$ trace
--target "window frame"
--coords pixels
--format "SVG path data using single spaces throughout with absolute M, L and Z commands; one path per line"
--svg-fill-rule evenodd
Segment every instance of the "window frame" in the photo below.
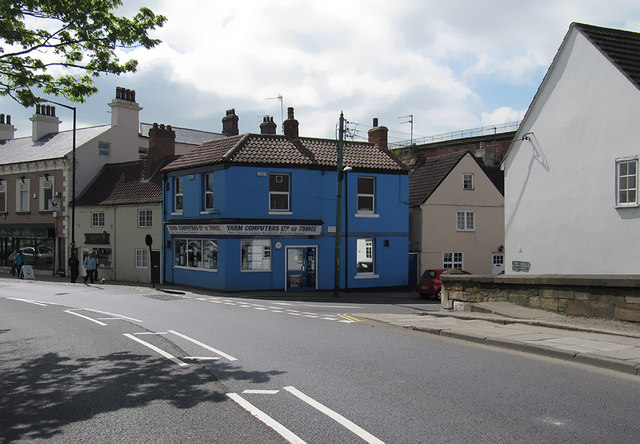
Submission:
M 94 228 L 101 228 L 105 226 L 105 215 L 104 211 L 100 212 L 101 211 L 92 211 L 91 214 L 91 227 Z
M 149 267 L 149 258 L 148 249 L 136 249 L 135 252 L 135 263 L 136 269 L 148 269 Z
M 272 272 L 272 239 L 241 239 L 240 245 L 241 251 L 241 259 L 240 270 L 242 273 L 261 272 Z M 253 255 L 259 253 L 256 249 L 262 248 L 260 254 L 263 256 L 255 261 L 252 256 L 250 260 L 249 254 Z M 260 263 L 263 268 L 254 267 L 256 268 L 250 267 L 250 265 Z M 250 252 L 246 250 L 246 247 L 251 247 L 253 251 Z M 268 269 L 264 267 L 267 258 Z
M 218 268 L 218 247 L 219 243 L 217 238 L 174 238 L 174 252 L 173 266 L 174 268 L 194 270 L 210 272 L 217 272 Z M 207 243 L 213 243 L 215 248 L 210 251 L 215 251 L 215 255 L 211 254 L 209 261 L 210 266 L 205 266 Z M 195 259 L 190 252 L 190 246 L 197 243 L 199 243 L 197 265 L 191 265 L 195 263 Z M 185 250 L 185 254 L 178 253 L 179 245 L 183 245 Z M 184 265 L 179 263 L 178 258 L 184 258 Z
M 456 231 L 467 232 L 473 232 L 476 230 L 475 211 L 462 210 L 458 210 L 456 213 Z M 469 218 L 471 215 L 471 221 Z
M 138 209 L 137 228 L 149 228 L 153 227 L 153 210 L 147 209 Z
M 23 182 L 21 178 L 16 179 L 16 213 L 30 213 L 30 197 L 31 193 L 30 186 L 30 178 L 25 178 Z M 22 193 L 26 193 L 26 210 L 22 204 Z M 26 187 L 26 190 L 22 189 Z
M 0 180 L 0 196 L 2 196 L 0 199 L 0 214 L 7 213 L 7 190 L 8 184 L 7 180 Z
M 356 238 L 356 272 L 355 279 L 370 278 L 375 278 L 380 277 L 375 274 L 376 266 L 376 238 Z M 364 266 L 359 266 L 360 263 L 364 264 L 368 262 L 371 262 L 371 270 L 363 270 Z
M 638 192 L 638 176 L 639 160 L 637 155 L 632 157 L 618 158 L 615 163 L 615 205 L 617 208 L 634 207 L 639 207 Z M 635 170 L 633 174 L 621 174 L 621 169 L 622 165 L 627 165 L 627 172 L 628 170 L 628 165 L 633 165 Z M 629 187 L 628 182 L 630 178 L 633 178 L 635 185 L 634 187 Z M 620 197 L 622 192 L 626 192 L 626 199 L 624 203 Z M 627 182 L 627 186 L 623 188 L 620 186 L 623 179 Z M 629 200 L 628 198 L 631 191 L 634 195 L 634 200 Z
M 357 214 L 364 214 L 368 215 L 375 214 L 376 208 L 375 196 L 376 194 L 376 178 L 373 176 L 358 176 L 356 179 L 356 200 Z M 364 192 L 361 188 L 361 180 L 370 180 L 372 183 L 372 193 Z M 360 203 L 361 199 L 371 199 L 371 209 L 366 209 L 362 208 Z
M 44 177 L 40 177 L 40 208 L 39 208 L 41 212 L 50 212 L 55 211 L 49 207 L 49 199 L 46 198 L 46 189 L 50 189 L 51 199 L 52 201 L 55 197 L 55 185 L 53 176 L 49 176 L 49 179 L 47 180 L 46 176 Z
M 474 190 L 475 188 L 475 181 L 474 174 L 472 173 L 464 173 L 463 176 L 463 190 Z
M 173 176 L 173 188 L 172 186 L 173 193 L 173 207 L 174 213 L 182 214 L 184 209 L 184 181 L 182 176 Z
M 214 210 L 215 204 L 214 195 L 215 191 L 214 180 L 214 172 L 206 172 L 208 173 L 203 173 L 203 177 L 202 181 L 203 185 L 203 208 L 206 212 Z M 208 196 L 210 196 L 210 206 L 208 206 L 209 201 Z
M 447 269 L 464 269 L 464 252 L 442 252 L 442 268 Z
M 282 214 L 283 213 L 291 213 L 291 173 L 273 172 L 268 174 L 269 201 L 269 212 L 272 213 Z M 271 181 L 272 177 L 279 177 L 287 177 L 287 191 L 279 190 L 272 190 L 272 183 Z M 286 208 L 272 208 L 272 196 L 286 196 L 287 200 Z

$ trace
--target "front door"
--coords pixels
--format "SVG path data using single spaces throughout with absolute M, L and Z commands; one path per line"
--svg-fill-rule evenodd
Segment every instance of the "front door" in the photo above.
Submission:
M 310 247 L 287 247 L 287 290 L 311 290 L 317 288 L 316 282 L 317 268 L 317 247 L 314 246 Z

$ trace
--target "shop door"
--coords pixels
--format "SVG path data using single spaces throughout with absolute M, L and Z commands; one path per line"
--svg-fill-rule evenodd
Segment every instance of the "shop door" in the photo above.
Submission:
M 317 264 L 317 247 L 287 247 L 287 290 L 312 290 L 316 289 Z

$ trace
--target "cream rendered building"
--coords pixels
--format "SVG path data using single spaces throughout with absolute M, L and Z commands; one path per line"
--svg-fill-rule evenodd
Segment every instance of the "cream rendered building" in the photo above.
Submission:
M 504 208 L 501 181 L 501 176 L 497 170 L 487 168 L 468 151 L 465 151 L 426 159 L 424 163 L 410 174 L 410 251 L 419 252 L 419 273 L 426 269 L 459 268 L 477 274 L 497 274 L 503 271 L 504 217 Z

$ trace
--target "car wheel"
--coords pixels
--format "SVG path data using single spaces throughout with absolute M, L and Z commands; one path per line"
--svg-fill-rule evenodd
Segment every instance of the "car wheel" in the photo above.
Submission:
M 440 301 L 442 300 L 442 293 L 440 288 L 436 294 L 436 298 Z

